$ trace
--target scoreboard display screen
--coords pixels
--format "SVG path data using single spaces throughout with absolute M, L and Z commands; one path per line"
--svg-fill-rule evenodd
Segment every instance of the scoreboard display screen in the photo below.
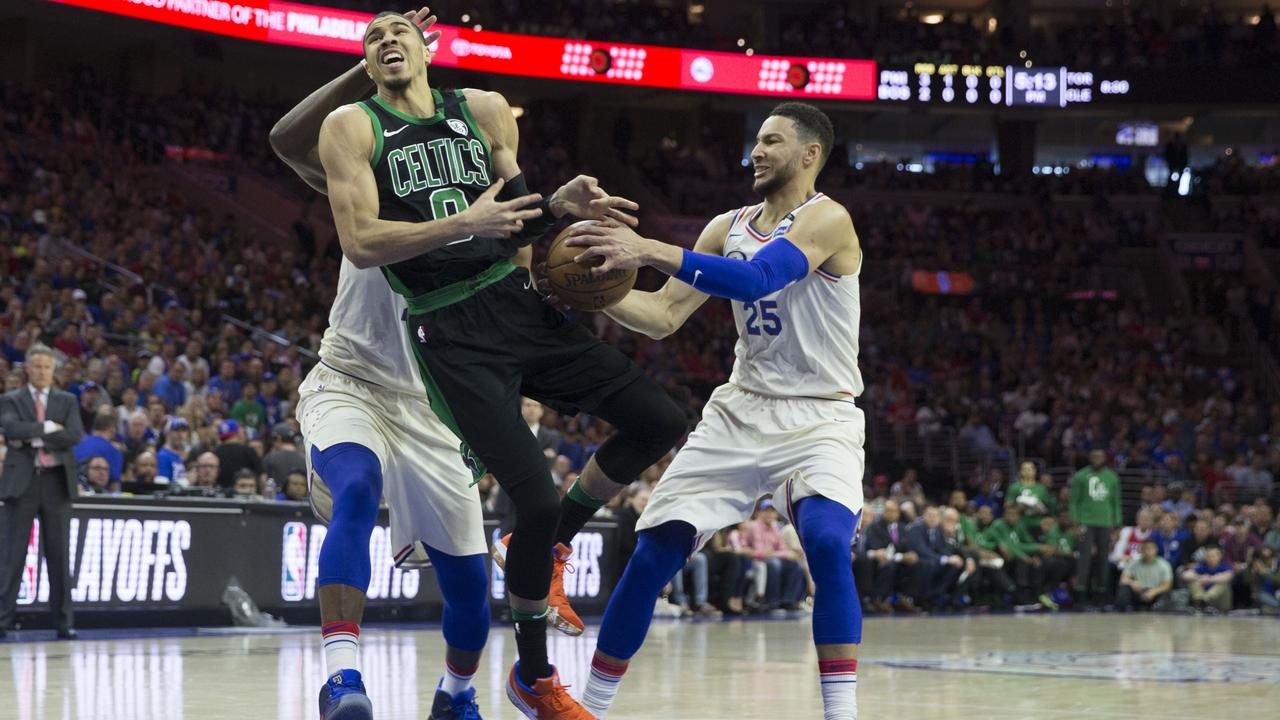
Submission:
M 1130 90 L 1130 82 L 1119 78 L 1104 78 L 1094 72 L 1072 70 L 1063 66 L 1044 66 L 980 65 L 923 62 L 910 65 L 879 65 L 877 73 L 877 100 L 884 102 L 910 102 L 949 106 L 995 107 L 999 106 L 1052 107 L 1064 108 L 1072 105 L 1089 104 L 1115 96 L 1126 96 Z

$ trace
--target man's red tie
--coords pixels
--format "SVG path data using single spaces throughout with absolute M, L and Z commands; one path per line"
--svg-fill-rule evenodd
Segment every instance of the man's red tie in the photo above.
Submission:
M 46 411 L 44 403 L 42 400 L 42 392 L 37 391 L 34 395 L 34 400 L 38 422 L 42 424 L 46 421 Z M 52 467 L 54 459 L 53 456 L 43 448 L 38 449 L 37 463 L 38 467 L 45 468 Z

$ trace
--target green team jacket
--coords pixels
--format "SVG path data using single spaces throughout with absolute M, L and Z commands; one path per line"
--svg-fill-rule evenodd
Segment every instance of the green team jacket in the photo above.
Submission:
M 1022 510 L 1022 516 L 1024 520 L 1033 516 L 1037 521 L 1039 517 L 1053 510 L 1053 502 L 1047 489 L 1036 481 L 1028 484 L 1019 482 L 1011 485 L 1006 495 L 1005 503 L 1018 502 Z M 1041 512 L 1019 502 L 1023 496 L 1032 496 L 1045 507 L 1045 511 Z
M 1116 527 L 1122 524 L 1120 497 L 1120 484 L 1118 476 L 1109 467 L 1096 470 L 1090 466 L 1086 466 L 1075 474 L 1071 481 L 1070 498 L 1070 512 L 1073 519 L 1081 525 L 1100 527 Z
M 1005 545 L 1015 558 L 1024 558 L 1037 552 L 1037 545 L 1027 532 L 1020 527 L 1012 527 L 1003 519 L 996 519 L 985 531 L 988 540 L 992 546 Z
M 1075 550 L 1075 545 L 1074 538 L 1069 534 L 1062 533 L 1060 528 L 1055 524 L 1051 531 L 1043 535 L 1042 544 L 1051 545 L 1055 547 L 1060 551 L 1070 553 Z
M 958 534 L 960 542 L 966 546 L 969 546 L 969 541 L 972 540 L 973 546 L 980 549 L 993 551 L 996 549 L 994 544 L 990 540 L 983 531 L 979 530 L 976 519 L 967 515 L 961 515 L 959 520 L 958 529 Z

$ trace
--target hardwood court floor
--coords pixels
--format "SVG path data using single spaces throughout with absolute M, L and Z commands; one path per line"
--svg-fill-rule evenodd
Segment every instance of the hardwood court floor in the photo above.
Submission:
M 1140 615 L 1064 615 L 870 619 L 866 624 L 859 687 L 860 718 L 1035 719 L 1160 717 L 1164 720 L 1276 716 L 1280 703 L 1280 620 L 1273 618 L 1205 618 Z M 314 720 L 322 665 L 316 631 L 257 634 L 221 632 L 184 637 L 0 643 L 0 720 L 205 720 L 235 718 Z M 609 720 L 665 718 L 822 718 L 808 620 L 713 623 L 658 622 L 627 675 Z M 437 628 L 368 628 L 361 639 L 365 676 L 378 719 L 425 719 L 441 669 L 443 645 Z M 515 651 L 509 626 L 496 626 L 476 680 L 482 712 L 487 720 L 518 719 L 501 688 Z M 591 626 L 582 638 L 554 638 L 552 654 L 575 695 L 581 693 L 597 630 Z

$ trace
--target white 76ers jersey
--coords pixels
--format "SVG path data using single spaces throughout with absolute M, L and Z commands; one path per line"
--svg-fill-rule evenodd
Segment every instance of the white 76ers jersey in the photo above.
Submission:
M 394 391 L 425 395 L 425 390 L 417 370 L 403 318 L 406 306 L 404 299 L 392 290 L 379 268 L 360 269 L 343 256 L 341 264 L 337 293 L 330 311 L 329 323 L 321 342 L 320 357 L 322 362 L 337 371 Z
M 857 365 L 860 313 L 860 296 L 858 274 L 835 276 L 816 268 L 804 278 L 753 303 L 731 302 L 739 335 L 730 382 L 749 391 L 766 396 L 831 398 L 856 397 L 864 391 L 863 380 Z M 750 224 L 762 212 L 763 204 L 742 208 L 735 213 L 724 247 L 724 256 L 747 260 L 774 238 L 785 235 L 798 216 L 815 203 L 830 201 L 820 192 L 792 211 L 766 236 Z

